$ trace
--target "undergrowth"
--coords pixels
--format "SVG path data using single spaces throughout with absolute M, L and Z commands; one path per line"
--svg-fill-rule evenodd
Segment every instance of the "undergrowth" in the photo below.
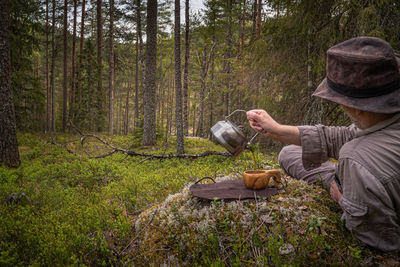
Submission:
M 238 174 L 254 165 L 248 152 L 235 159 L 221 156 L 212 156 L 196 159 L 145 160 L 141 157 L 128 157 L 117 153 L 101 159 L 90 159 L 87 155 L 101 155 L 111 150 L 94 139 L 87 140 L 82 148 L 78 136 L 58 135 L 54 140 L 76 154 L 68 153 L 66 149 L 48 142 L 52 136 L 40 134 L 20 134 L 18 138 L 22 164 L 18 169 L 0 168 L 0 266 L 111 265 L 141 265 L 162 263 L 212 265 L 279 265 L 283 264 L 306 265 L 310 263 L 341 263 L 342 259 L 349 260 L 356 265 L 365 261 L 372 252 L 358 245 L 340 223 L 338 208 L 321 192 L 320 188 L 302 185 L 303 191 L 288 189 L 263 204 L 265 214 L 257 203 L 239 203 L 243 209 L 228 203 L 218 202 L 198 204 L 194 198 L 182 192 L 182 188 L 205 176 L 217 177 Z M 118 147 L 155 154 L 175 153 L 176 144 L 174 139 L 160 141 L 158 147 L 141 147 L 136 135 L 111 137 L 106 134 L 103 138 Z M 209 150 L 225 151 L 223 148 L 203 139 L 189 138 L 184 140 L 186 153 L 199 153 Z M 184 217 L 185 209 L 190 203 L 195 204 L 190 208 L 191 212 L 198 212 L 205 207 L 214 207 L 207 224 L 213 227 L 197 228 L 203 217 Z M 300 213 L 308 212 L 307 219 L 296 221 L 299 203 L 291 201 L 291 197 L 310 199 L 312 194 L 313 201 L 300 204 L 308 207 Z M 256 151 L 256 161 L 265 168 L 277 168 L 276 161 Z M 151 213 L 163 206 L 171 224 L 161 225 L 163 221 L 162 213 Z M 237 222 L 243 216 L 247 218 L 245 224 Z M 280 255 L 286 245 L 290 253 Z M 173 194 L 184 195 L 181 199 L 173 199 Z M 290 252 L 294 246 L 295 254 Z

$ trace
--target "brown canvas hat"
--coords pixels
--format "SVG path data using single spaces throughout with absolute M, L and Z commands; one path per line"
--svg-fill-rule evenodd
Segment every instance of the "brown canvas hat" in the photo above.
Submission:
M 381 39 L 373 37 L 357 37 L 338 44 L 327 50 L 327 76 L 318 87 L 313 94 L 313 95 L 347 106 L 366 111 L 381 113 L 393 113 L 400 112 L 400 57 L 394 53 L 392 47 L 385 41 Z

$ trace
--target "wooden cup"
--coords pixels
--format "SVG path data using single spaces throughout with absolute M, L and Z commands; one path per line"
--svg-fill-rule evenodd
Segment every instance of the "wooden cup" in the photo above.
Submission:
M 272 185 L 277 187 L 281 182 L 281 176 L 280 171 L 279 169 L 275 169 L 273 170 L 253 170 L 245 171 L 243 174 L 243 178 L 245 186 L 250 189 L 262 189 L 266 188 L 269 184 L 271 177 L 273 177 L 273 181 Z

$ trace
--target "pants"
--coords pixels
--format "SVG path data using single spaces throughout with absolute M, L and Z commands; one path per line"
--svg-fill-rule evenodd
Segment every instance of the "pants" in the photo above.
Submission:
M 329 191 L 331 182 L 336 181 L 335 178 L 336 164 L 330 161 L 324 162 L 320 167 L 313 169 L 309 171 L 305 170 L 302 163 L 302 147 L 294 145 L 290 145 L 284 147 L 281 151 L 278 158 L 281 168 L 291 177 L 296 179 L 305 181 L 310 184 L 318 184 L 322 183 L 322 186 Z

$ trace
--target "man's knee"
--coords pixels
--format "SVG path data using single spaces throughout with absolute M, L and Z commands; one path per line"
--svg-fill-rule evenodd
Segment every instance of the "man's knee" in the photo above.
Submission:
M 280 167 L 286 171 L 287 171 L 287 168 L 290 163 L 293 163 L 294 160 L 297 159 L 301 158 L 302 153 L 301 148 L 302 147 L 294 145 L 291 145 L 283 147 L 279 154 L 278 159 L 280 166 Z

